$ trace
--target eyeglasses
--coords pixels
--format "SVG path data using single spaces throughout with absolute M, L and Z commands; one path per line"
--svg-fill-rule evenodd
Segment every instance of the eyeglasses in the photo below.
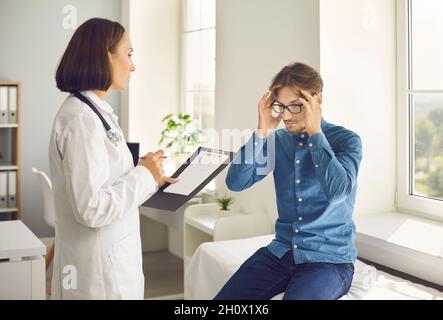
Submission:
M 288 105 L 284 105 L 276 101 L 274 101 L 271 105 L 273 111 L 279 114 L 283 114 L 286 108 L 291 114 L 298 114 L 302 112 L 302 110 L 303 104 L 299 103 L 293 103 Z M 312 96 L 315 96 L 319 93 L 313 93 Z
M 287 105 L 288 106 L 278 103 L 280 102 L 274 101 L 271 106 L 274 112 L 278 113 L 279 114 L 283 114 L 286 108 L 291 114 L 298 114 L 302 112 L 302 110 L 303 104 L 295 103 Z

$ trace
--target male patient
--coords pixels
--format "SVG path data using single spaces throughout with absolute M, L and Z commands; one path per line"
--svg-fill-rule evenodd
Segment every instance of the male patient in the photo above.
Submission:
M 258 107 L 259 119 L 258 128 L 236 156 L 229 170 L 226 182 L 231 191 L 243 191 L 273 171 L 278 211 L 275 239 L 267 246 L 259 249 L 236 272 L 216 296 L 216 300 L 260 300 L 269 299 L 284 291 L 284 299 L 295 299 L 332 300 L 340 298 L 348 292 L 352 282 L 356 252 L 354 241 L 355 229 L 352 217 L 357 187 L 357 177 L 361 156 L 361 140 L 357 134 L 342 127 L 326 122 L 322 117 L 322 96 L 323 82 L 319 73 L 309 66 L 302 63 L 294 63 L 282 69 L 273 79 L 269 92 L 262 97 Z M 282 119 L 286 129 L 276 129 Z

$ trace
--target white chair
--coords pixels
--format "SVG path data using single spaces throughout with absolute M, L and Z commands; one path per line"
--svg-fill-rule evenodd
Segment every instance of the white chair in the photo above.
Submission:
M 52 184 L 48 176 L 42 171 L 37 170 L 36 168 L 32 168 L 32 172 L 36 175 L 41 185 L 43 193 L 44 203 L 44 220 L 51 228 L 55 228 L 55 210 L 54 199 L 52 189 Z M 47 270 L 53 258 L 54 254 L 54 250 L 55 240 L 51 247 L 46 256 L 46 268 Z

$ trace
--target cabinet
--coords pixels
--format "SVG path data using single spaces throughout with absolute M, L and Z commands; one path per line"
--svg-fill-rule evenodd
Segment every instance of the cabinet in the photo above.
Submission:
M 0 223 L 0 300 L 43 300 L 46 298 L 45 291 L 46 282 L 45 277 L 45 261 L 43 257 L 46 253 L 46 246 L 20 221 L 4 221 Z
M 227 216 L 220 216 L 218 203 L 210 203 L 208 204 L 200 204 L 189 206 L 184 213 L 184 268 L 186 273 L 186 268 L 194 252 L 202 243 L 207 242 L 247 238 L 265 234 L 269 234 L 273 232 L 273 226 L 268 216 L 261 214 L 246 214 L 239 212 L 233 212 Z
M 20 187 L 20 169 L 19 165 L 20 161 L 20 124 L 21 96 L 21 82 L 0 81 L 0 220 L 20 219 L 20 197 L 19 193 Z

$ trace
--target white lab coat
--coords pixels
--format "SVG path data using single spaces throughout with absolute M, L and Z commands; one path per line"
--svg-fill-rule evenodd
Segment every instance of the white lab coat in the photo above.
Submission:
M 52 281 L 52 299 L 144 299 L 144 281 L 138 207 L 158 188 L 149 170 L 142 166 L 134 166 L 132 157 L 111 107 L 90 90 L 82 93 L 91 99 L 113 130 L 120 133 L 122 140 L 115 146 L 107 137 L 103 125 L 96 114 L 85 104 L 73 96 L 67 98 L 56 116 L 49 146 L 49 156 L 56 212 L 54 269 Z

